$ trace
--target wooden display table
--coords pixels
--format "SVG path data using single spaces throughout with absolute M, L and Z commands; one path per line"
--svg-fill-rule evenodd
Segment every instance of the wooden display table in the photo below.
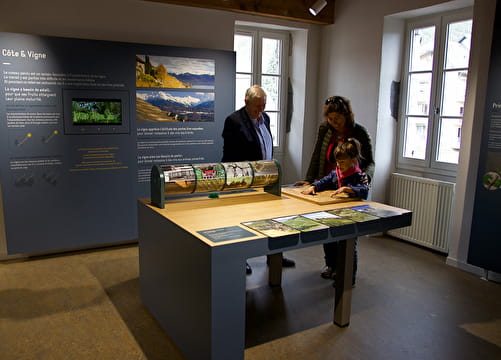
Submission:
M 246 193 L 232 194 L 221 193 L 218 198 L 208 198 L 207 195 L 166 201 L 164 210 L 150 205 L 150 199 L 138 200 L 140 281 L 141 299 L 188 359 L 243 359 L 245 339 L 246 274 L 245 267 L 246 259 L 270 254 L 269 279 L 270 285 L 281 285 L 281 252 L 339 240 L 340 246 L 335 296 L 334 323 L 340 326 L 349 326 L 351 300 L 354 241 L 357 236 L 410 225 L 412 212 L 373 202 L 359 201 L 321 205 L 285 195 L 280 197 L 259 191 L 251 191 Z M 322 231 L 301 232 L 279 237 L 269 237 L 247 227 L 241 223 L 357 206 L 370 204 L 372 207 L 395 211 L 394 216 L 366 222 L 359 222 L 347 227 L 332 227 Z

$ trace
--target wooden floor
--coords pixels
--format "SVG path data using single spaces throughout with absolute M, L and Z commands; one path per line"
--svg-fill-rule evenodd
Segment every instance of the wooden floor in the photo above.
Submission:
M 392 238 L 382 237 L 364 237 L 359 240 L 359 276 L 353 293 L 351 325 L 342 329 L 332 324 L 334 292 L 330 282 L 318 276 L 323 264 L 323 249 L 319 246 L 284 253 L 297 262 L 296 268 L 284 269 L 282 288 L 267 287 L 267 269 L 264 257 L 249 259 L 254 273 L 247 277 L 246 349 L 245 359 L 297 360 L 312 359 L 447 359 L 501 359 L 501 284 L 482 280 L 476 276 L 446 265 L 444 256 Z M 182 355 L 141 303 L 139 293 L 138 247 L 132 245 L 0 263 L 0 359 L 183 359 Z

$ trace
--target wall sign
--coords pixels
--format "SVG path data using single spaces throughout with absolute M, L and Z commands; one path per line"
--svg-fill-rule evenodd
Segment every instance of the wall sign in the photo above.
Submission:
M 468 262 L 484 269 L 501 273 L 501 234 L 499 228 L 499 215 L 501 211 L 501 84 L 499 80 L 501 76 L 501 8 L 498 0 L 497 5 L 490 60 L 489 77 L 486 100 L 484 127 L 482 133 L 482 141 L 475 195 L 474 209 L 468 256 Z

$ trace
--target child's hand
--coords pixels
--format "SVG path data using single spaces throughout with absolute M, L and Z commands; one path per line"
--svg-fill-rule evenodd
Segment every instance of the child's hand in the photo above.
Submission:
M 308 186 L 306 189 L 301 191 L 302 194 L 307 195 L 311 194 L 314 195 L 316 194 L 315 190 L 315 186 Z
M 342 186 L 333 192 L 331 196 L 332 197 L 338 196 L 347 193 L 354 193 L 353 189 L 347 186 Z

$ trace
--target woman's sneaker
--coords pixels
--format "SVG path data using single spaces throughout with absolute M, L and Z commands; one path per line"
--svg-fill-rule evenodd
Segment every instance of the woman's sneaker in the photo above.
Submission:
M 321 273 L 321 277 L 325 279 L 331 280 L 335 278 L 336 272 L 332 267 L 326 266 Z

